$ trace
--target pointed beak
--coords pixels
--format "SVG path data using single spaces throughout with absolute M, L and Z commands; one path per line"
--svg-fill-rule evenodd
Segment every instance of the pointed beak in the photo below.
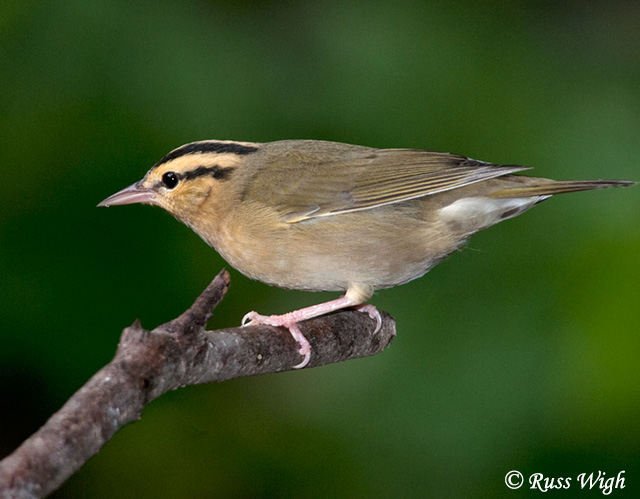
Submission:
M 138 182 L 112 195 L 101 202 L 96 206 L 101 207 L 106 207 L 118 205 L 124 205 L 137 203 L 148 204 L 155 204 L 155 192 L 147 188 L 141 187 Z

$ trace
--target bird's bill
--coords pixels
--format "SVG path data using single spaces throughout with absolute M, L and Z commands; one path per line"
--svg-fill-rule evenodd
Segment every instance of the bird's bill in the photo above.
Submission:
M 155 191 L 142 187 L 137 182 L 112 195 L 101 202 L 96 206 L 101 207 L 106 207 L 118 205 L 124 205 L 137 203 L 148 204 L 155 204 Z

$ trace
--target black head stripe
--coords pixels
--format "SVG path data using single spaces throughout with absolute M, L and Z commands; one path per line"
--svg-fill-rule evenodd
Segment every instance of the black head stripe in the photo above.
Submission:
M 180 175 L 180 178 L 186 180 L 191 180 L 198 177 L 210 175 L 215 179 L 223 181 L 229 178 L 234 169 L 233 167 L 221 168 L 223 167 L 215 166 L 207 167 L 201 166 L 193 170 L 185 172 Z
M 166 155 L 158 162 L 154 166 L 154 168 L 182 156 L 186 155 L 204 153 L 231 153 L 241 155 L 245 155 L 250 154 L 259 150 L 255 147 L 242 145 L 237 143 L 229 143 L 210 141 L 198 142 L 184 145 L 172 151 Z

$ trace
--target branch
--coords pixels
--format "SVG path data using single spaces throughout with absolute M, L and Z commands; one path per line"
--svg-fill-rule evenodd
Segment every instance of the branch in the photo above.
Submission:
M 124 425 L 139 418 L 145 405 L 168 391 L 184 386 L 289 370 L 300 361 L 298 346 L 286 329 L 262 325 L 209 331 L 204 330 L 214 308 L 223 298 L 229 285 L 229 274 L 223 269 L 190 308 L 177 318 L 148 332 L 137 322 L 124 330 L 114 359 L 99 371 L 77 392 L 34 434 L 30 437 L 12 454 L 0 462 L 0 498 L 42 498 L 57 488 L 92 456 Z M 312 346 L 312 356 L 308 368 L 380 353 L 395 337 L 395 321 L 384 312 L 382 329 L 374 336 L 372 321 L 366 314 L 354 311 L 343 311 L 301 323 L 301 329 Z

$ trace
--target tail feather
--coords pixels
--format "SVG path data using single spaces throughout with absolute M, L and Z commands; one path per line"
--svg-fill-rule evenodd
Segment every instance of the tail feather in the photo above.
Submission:
M 523 187 L 504 189 L 492 193 L 489 197 L 494 198 L 516 198 L 538 196 L 548 196 L 558 194 L 583 191 L 588 190 L 601 189 L 617 187 L 625 187 L 635 185 L 634 181 L 612 180 L 590 180 L 568 181 L 555 181 L 551 180 L 547 181 L 542 180 L 539 182 Z

